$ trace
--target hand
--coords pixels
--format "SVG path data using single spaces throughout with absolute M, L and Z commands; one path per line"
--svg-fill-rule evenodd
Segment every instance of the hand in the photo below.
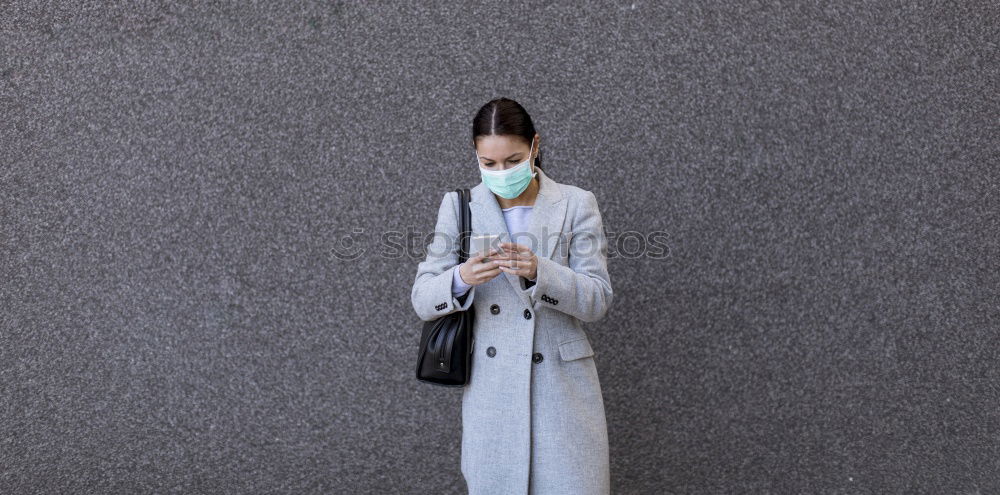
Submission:
M 494 255 L 498 254 L 500 250 L 494 249 L 485 254 L 479 254 L 469 258 L 459 266 L 459 273 L 463 281 L 470 285 L 479 285 L 487 282 L 491 280 L 501 273 L 499 263 Z M 483 262 L 484 257 L 492 257 L 489 261 Z
M 504 242 L 498 246 L 505 251 L 500 255 L 492 258 L 500 262 L 500 269 L 506 273 L 512 273 L 523 277 L 529 280 L 534 280 L 537 275 L 537 258 L 530 248 L 522 244 L 508 242 Z

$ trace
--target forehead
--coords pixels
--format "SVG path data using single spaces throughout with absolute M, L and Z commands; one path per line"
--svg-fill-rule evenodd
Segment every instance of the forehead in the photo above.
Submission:
M 479 137 L 475 142 L 477 154 L 481 157 L 499 161 L 507 158 L 511 155 L 517 153 L 527 153 L 529 144 L 526 139 L 516 135 L 492 135 Z

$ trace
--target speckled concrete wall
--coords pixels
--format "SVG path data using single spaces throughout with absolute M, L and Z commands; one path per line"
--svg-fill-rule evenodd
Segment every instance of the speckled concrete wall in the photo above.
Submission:
M 420 324 L 409 302 L 410 286 L 443 192 L 479 183 L 469 133 L 474 110 L 497 95 L 515 98 L 529 109 L 542 137 L 543 167 L 554 179 L 595 191 L 612 241 L 609 263 L 616 298 L 606 319 L 584 325 L 596 350 L 611 435 L 614 493 L 1000 493 L 1000 307 L 998 267 L 998 8 L 995 2 L 714 2 L 540 2 L 536 3 L 390 2 L 4 2 L 0 10 L 0 493 L 460 493 L 460 394 L 418 383 L 412 375 Z M 666 256 L 650 257 L 634 239 L 664 238 Z

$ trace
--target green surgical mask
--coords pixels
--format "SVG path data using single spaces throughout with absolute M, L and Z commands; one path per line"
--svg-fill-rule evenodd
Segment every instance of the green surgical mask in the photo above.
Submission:
M 509 169 L 494 171 L 483 169 L 479 159 L 478 150 L 476 151 L 477 159 L 477 165 L 479 165 L 482 181 L 491 191 L 500 196 L 507 199 L 512 199 L 518 196 L 526 189 L 530 182 L 537 174 L 531 162 L 531 151 L 533 147 L 534 140 L 532 140 L 532 145 L 529 149 L 528 158 L 519 164 Z

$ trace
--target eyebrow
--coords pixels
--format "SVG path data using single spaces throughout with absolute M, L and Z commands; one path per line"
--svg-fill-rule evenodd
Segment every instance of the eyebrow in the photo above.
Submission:
M 519 154 L 522 152 L 516 152 L 506 158 L 505 160 L 509 160 L 510 159 L 514 156 Z M 493 161 L 495 161 L 486 157 L 481 157 L 485 160 Z

